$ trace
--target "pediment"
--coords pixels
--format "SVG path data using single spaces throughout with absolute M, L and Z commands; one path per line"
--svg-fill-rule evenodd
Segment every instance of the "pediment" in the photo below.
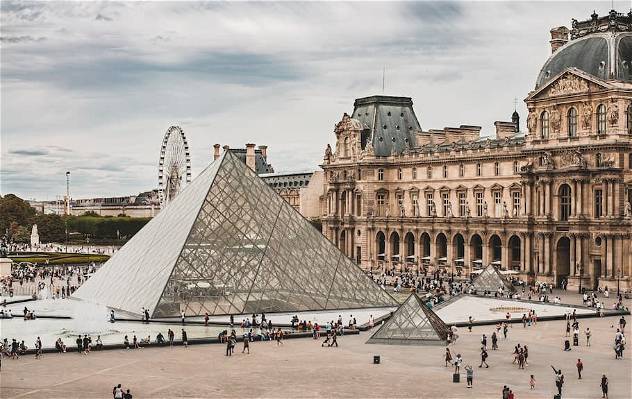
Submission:
M 602 80 L 584 72 L 576 68 L 569 68 L 561 73 L 545 85 L 532 93 L 526 99 L 531 100 L 579 94 L 598 91 L 612 88 L 612 85 Z
M 497 183 L 494 183 L 490 188 L 490 190 L 494 191 L 498 191 L 498 190 L 502 191 L 504 188 L 503 186 Z

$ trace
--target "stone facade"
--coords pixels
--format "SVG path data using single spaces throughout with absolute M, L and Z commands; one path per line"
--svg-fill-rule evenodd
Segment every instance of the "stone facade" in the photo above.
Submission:
M 425 264 L 437 266 L 466 275 L 475 267 L 492 263 L 516 271 L 525 279 L 558 283 L 565 278 L 571 287 L 582 283 L 585 288 L 604 287 L 630 289 L 632 269 L 632 83 L 615 73 L 604 79 L 570 65 L 553 77 L 541 71 L 540 85 L 525 98 L 529 112 L 526 133 L 519 132 L 519 118 L 515 112 L 511 122 L 497 122 L 495 136 L 480 136 L 480 127 L 463 125 L 457 128 L 423 131 L 417 121 L 409 98 L 377 96 L 356 100 L 353 115 L 345 114 L 335 128 L 336 148 L 327 147 L 322 167 L 325 174 L 321 202 L 323 233 L 364 268 L 416 268 Z M 613 44 L 622 34 L 620 24 L 615 27 L 606 20 L 603 28 L 587 35 L 611 35 Z M 557 55 L 573 44 L 572 40 L 553 49 Z M 554 40 L 565 32 L 558 28 Z

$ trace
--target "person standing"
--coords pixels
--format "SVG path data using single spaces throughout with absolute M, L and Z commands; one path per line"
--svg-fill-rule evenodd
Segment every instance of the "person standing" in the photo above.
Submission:
M 465 366 L 466 375 L 467 387 L 468 388 L 472 388 L 473 380 L 473 374 L 474 374 L 472 366 L 469 364 Z
M 472 332 L 473 320 L 472 316 L 469 316 L 468 319 L 468 328 L 469 332 Z
M 577 359 L 576 368 L 577 366 L 578 375 L 578 379 L 582 379 L 581 372 L 582 374 L 583 368 L 583 364 L 581 360 L 582 359 Z
M 619 327 L 622 333 L 624 330 L 626 325 L 626 321 L 624 317 L 622 316 L 619 321 Z
M 445 367 L 449 367 L 447 366 L 452 363 L 452 356 L 449 348 L 446 348 L 445 357 Z
M 530 382 L 529 380 L 530 388 L 531 390 L 535 389 L 536 381 L 534 375 L 530 375 Z
M 245 334 L 243 338 L 243 343 L 244 345 L 242 351 L 243 354 L 246 350 L 248 353 L 248 354 L 250 353 L 249 348 L 249 340 L 247 336 Z
M 183 326 L 185 323 L 185 314 L 184 310 L 182 311 L 181 312 L 181 322 Z
M 82 354 L 83 350 L 83 341 L 80 334 L 77 338 L 76 341 L 78 354 Z
M 590 347 L 590 343 L 591 333 L 590 328 L 587 327 L 585 332 L 586 338 L 586 343 L 588 347 Z
M 208 312 L 206 312 L 204 318 L 204 325 L 207 327 L 208 326 L 209 316 Z
M 455 370 L 454 372 L 455 374 L 459 374 L 460 370 L 460 366 L 462 362 L 462 359 L 461 354 L 457 354 L 457 355 L 454 361 Z
M 487 349 L 487 338 L 485 334 L 483 334 L 481 341 L 482 346 L 486 349 L 485 350 Z
M 494 331 L 491 337 L 492 343 L 492 350 L 497 350 L 498 348 L 497 341 L 498 343 L 498 338 L 496 332 Z
M 183 344 L 185 348 L 188 348 L 188 339 L 186 331 L 183 328 L 181 331 L 181 336 Z
M 231 339 L 227 339 L 226 342 L 226 356 L 232 356 L 231 343 Z
M 488 356 L 488 354 L 484 346 L 482 347 L 481 348 L 481 363 L 479 366 L 480 369 L 485 363 L 485 367 L 488 368 L 489 368 L 488 363 L 487 365 L 486 360 Z
M 170 329 L 168 329 L 168 334 L 169 344 L 171 348 L 173 346 L 174 338 L 174 332 Z
M 552 365 L 551 367 L 553 368 L 555 375 L 555 383 L 558 390 L 558 394 L 560 398 L 562 396 L 562 392 L 564 381 L 564 376 L 562 373 L 561 368 L 560 370 L 556 370 Z
M 41 357 L 42 351 L 42 343 L 40 337 L 38 336 L 35 343 L 35 347 L 36 351 L 35 358 L 38 359 Z
M 602 390 L 602 398 L 608 398 L 608 379 L 604 373 L 602 376 L 600 385 Z

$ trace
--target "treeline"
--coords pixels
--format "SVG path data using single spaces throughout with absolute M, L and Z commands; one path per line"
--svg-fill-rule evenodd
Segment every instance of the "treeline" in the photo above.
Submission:
M 125 240 L 130 238 L 140 230 L 151 218 L 135 218 L 124 216 L 110 217 L 106 217 L 90 215 L 84 215 L 82 216 L 71 216 L 67 217 L 67 221 L 69 230 L 74 233 L 78 233 L 87 238 L 98 240 L 113 240 L 118 239 Z
M 93 213 L 80 216 L 62 216 L 54 214 L 37 214 L 34 208 L 30 206 L 27 202 L 12 194 L 0 196 L 0 235 L 8 235 L 9 241 L 17 243 L 30 243 L 30 235 L 33 224 L 37 224 L 40 243 L 57 242 L 63 242 L 68 238 L 72 241 L 90 242 L 107 241 L 124 241 L 130 238 L 148 222 L 151 218 L 135 218 L 123 216 L 111 217 L 102 217 Z

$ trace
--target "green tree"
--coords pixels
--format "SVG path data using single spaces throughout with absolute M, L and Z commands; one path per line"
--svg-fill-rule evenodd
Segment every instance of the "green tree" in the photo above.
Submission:
M 30 231 L 27 227 L 23 226 L 18 226 L 17 230 L 16 231 L 12 236 L 14 242 L 21 243 L 30 243 Z
M 55 214 L 43 214 L 35 216 L 34 221 L 38 226 L 38 231 L 41 242 L 61 242 L 65 240 L 65 231 L 66 231 L 64 219 L 60 216 Z
M 13 223 L 16 227 L 21 226 L 27 227 L 31 225 L 36 212 L 34 208 L 33 208 L 25 201 L 13 194 L 8 194 L 3 197 L 0 197 L 0 234 L 4 234 L 5 231 L 10 228 L 14 234 L 16 229 L 11 228 Z

